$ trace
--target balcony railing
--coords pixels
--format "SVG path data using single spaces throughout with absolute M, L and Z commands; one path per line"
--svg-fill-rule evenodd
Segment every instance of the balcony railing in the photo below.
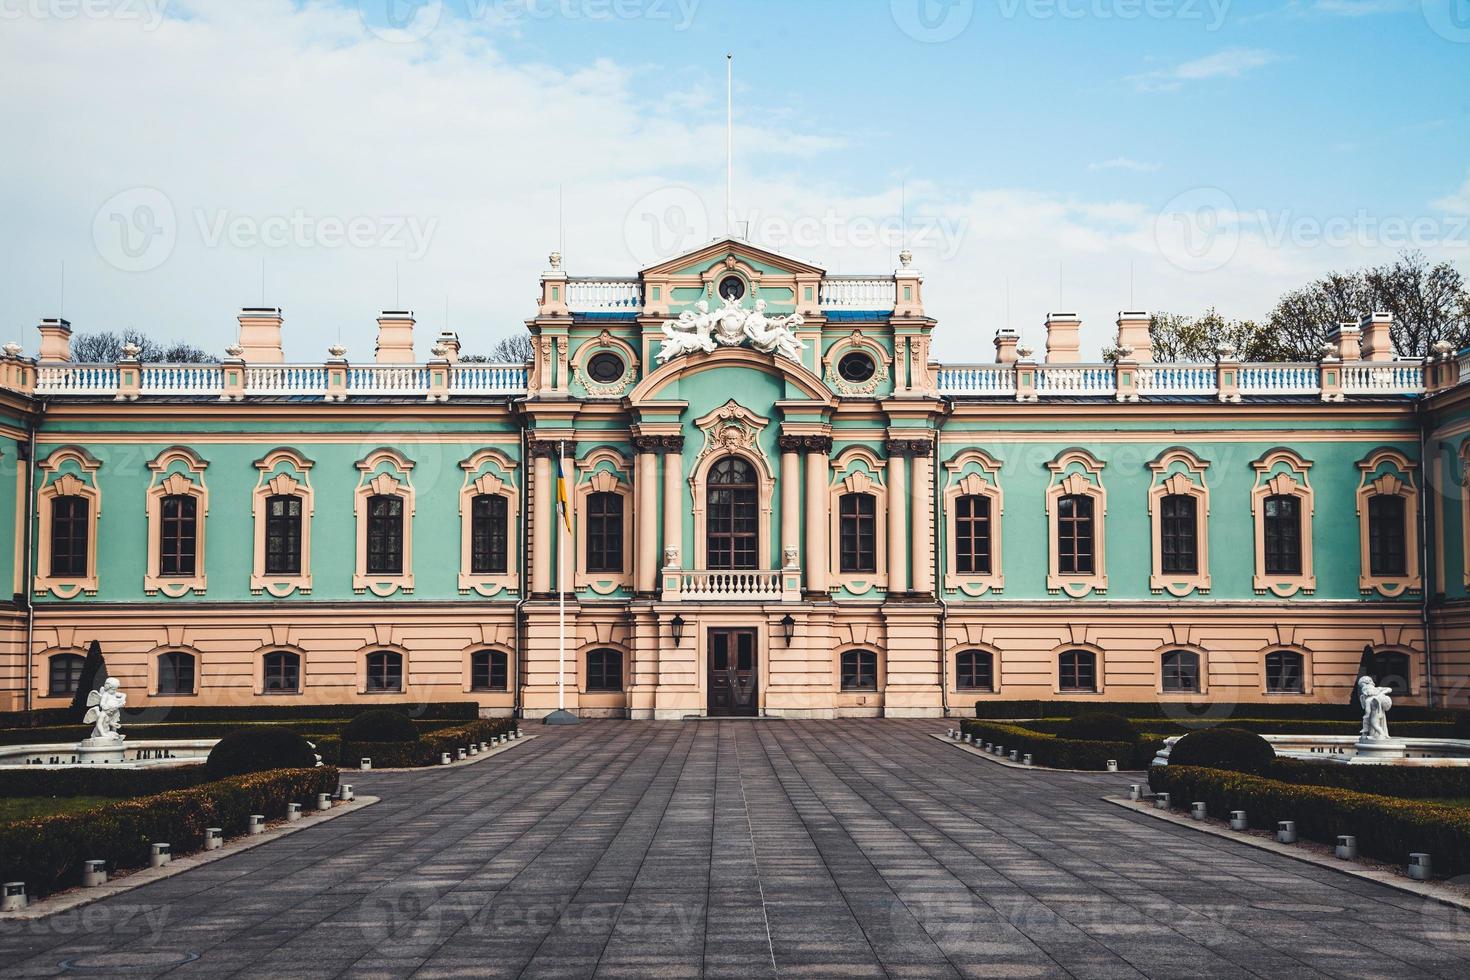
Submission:
M 668 568 L 663 571 L 663 598 L 667 601 L 770 602 L 793 601 L 800 598 L 801 571 L 789 566 L 779 570 L 691 570 Z
M 1037 395 L 1086 397 L 1097 396 L 1110 396 L 1116 393 L 1116 381 L 1114 369 L 1108 365 L 1044 365 L 1038 365 L 1036 380 L 1036 391 Z
M 341 395 L 408 398 L 469 396 L 510 397 L 527 394 L 529 365 L 480 363 L 447 365 L 447 388 L 432 386 L 435 365 L 328 364 L 244 365 L 244 388 L 238 393 L 246 397 L 312 398 L 328 396 L 334 369 L 341 377 Z M 139 364 L 136 397 L 224 397 L 226 364 Z M 36 394 L 48 397 L 80 397 L 119 396 L 121 380 L 120 365 L 94 364 L 45 364 L 38 367 Z
M 821 309 L 839 310 L 892 311 L 895 305 L 895 281 L 890 278 L 828 276 L 821 281 L 819 298 Z
M 569 279 L 566 284 L 566 307 L 572 312 L 639 312 L 642 308 L 641 283 L 636 279 Z

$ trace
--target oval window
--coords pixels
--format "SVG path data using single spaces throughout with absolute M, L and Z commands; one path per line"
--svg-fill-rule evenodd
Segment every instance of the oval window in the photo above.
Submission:
M 587 373 L 592 380 L 600 384 L 612 384 L 619 380 L 624 374 L 624 365 L 622 359 L 613 353 L 604 352 L 596 354 L 587 362 Z
M 872 358 L 868 354 L 857 351 L 851 351 L 840 358 L 838 365 L 838 373 L 845 380 L 851 383 L 861 383 L 870 380 L 876 372 L 876 366 Z
M 740 300 L 745 295 L 745 285 L 742 279 L 737 276 L 731 275 L 724 278 L 719 284 L 719 294 L 723 299 L 732 300 Z

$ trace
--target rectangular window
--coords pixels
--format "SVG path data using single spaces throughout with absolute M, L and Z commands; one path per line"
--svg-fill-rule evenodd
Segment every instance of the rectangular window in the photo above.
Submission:
M 1062 692 L 1096 692 L 1096 664 L 1094 655 L 1084 652 L 1062 654 L 1059 664 L 1059 687 Z
M 508 515 L 507 497 L 481 494 L 473 498 L 471 521 L 471 572 L 478 575 L 505 574 L 508 568 Z
M 86 498 L 74 495 L 55 497 L 51 504 L 51 578 L 80 578 L 87 576 L 87 560 L 89 528 L 89 504 Z
M 587 668 L 586 691 L 591 692 L 610 693 L 623 691 L 622 668 L 622 654 L 617 650 L 594 650 L 587 654 Z
M 301 559 L 302 499 L 294 495 L 276 495 L 268 498 L 266 504 L 266 530 L 265 573 L 271 575 L 300 575 L 302 563 Z
M 197 500 L 193 495 L 166 495 L 161 502 L 161 520 L 159 550 L 159 573 L 161 577 L 190 577 L 196 575 L 197 515 Z
M 1193 575 L 1198 573 L 1197 524 L 1197 502 L 1195 496 L 1172 493 L 1162 498 L 1160 514 L 1161 560 L 1162 571 L 1166 574 Z
M 366 567 L 369 575 L 401 575 L 403 568 L 403 531 L 402 498 L 395 495 L 373 495 L 368 502 L 367 553 Z
M 506 691 L 508 687 L 508 657 L 502 653 L 490 651 L 482 651 L 475 654 L 471 666 L 471 689 L 477 691 Z
M 1264 503 L 1264 520 L 1265 572 L 1269 575 L 1300 575 L 1302 569 L 1300 499 L 1295 496 L 1276 495 L 1267 497 Z
M 981 495 L 966 495 L 958 498 L 956 505 L 956 571 L 960 574 L 990 575 L 992 570 L 991 501 L 989 497 Z
M 1057 536 L 1058 570 L 1060 575 L 1091 575 L 1094 571 L 1094 531 L 1093 527 L 1094 501 L 1090 495 L 1068 495 L 1057 499 Z
M 841 496 L 839 504 L 840 556 L 840 572 L 845 573 L 876 573 L 876 499 L 873 495 L 864 493 L 852 493 Z
M 586 539 L 587 571 L 593 573 L 622 573 L 624 569 L 623 542 L 623 496 L 609 491 L 590 494 L 588 498 Z
M 1399 577 L 1406 575 L 1405 499 L 1400 495 L 1376 495 L 1369 498 L 1369 535 L 1370 571 L 1372 575 L 1380 577 Z

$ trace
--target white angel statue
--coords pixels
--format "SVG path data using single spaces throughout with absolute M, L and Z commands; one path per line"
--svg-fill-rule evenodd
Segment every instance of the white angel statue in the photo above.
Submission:
M 1364 713 L 1360 737 L 1365 740 L 1387 740 L 1389 736 L 1387 724 L 1387 714 L 1391 707 L 1391 688 L 1377 686 L 1371 676 L 1363 675 L 1359 680 L 1357 685 L 1359 701 Z
M 664 338 L 657 360 L 661 365 L 683 354 L 695 351 L 712 352 L 716 345 L 711 333 L 714 323 L 708 301 L 701 299 L 693 310 L 685 309 L 676 320 L 665 321 L 662 327 Z
M 83 723 L 95 723 L 91 739 L 100 740 L 122 741 L 125 737 L 120 730 L 120 713 L 126 702 L 126 694 L 120 691 L 118 679 L 109 677 L 100 688 L 89 693 L 87 700 L 88 710 L 83 718 Z
M 765 353 L 774 353 L 800 363 L 800 353 L 806 346 L 795 336 L 795 330 L 805 322 L 799 314 L 770 318 L 765 315 L 766 300 L 757 300 L 754 311 L 747 316 L 744 323 L 744 331 L 752 346 Z

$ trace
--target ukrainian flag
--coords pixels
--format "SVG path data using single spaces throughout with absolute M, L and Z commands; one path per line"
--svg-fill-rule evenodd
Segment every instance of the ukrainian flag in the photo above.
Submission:
M 557 506 L 568 533 L 572 532 L 570 521 L 570 511 L 567 494 L 565 477 L 562 466 L 562 457 L 559 451 L 556 462 L 557 470 L 556 488 Z

